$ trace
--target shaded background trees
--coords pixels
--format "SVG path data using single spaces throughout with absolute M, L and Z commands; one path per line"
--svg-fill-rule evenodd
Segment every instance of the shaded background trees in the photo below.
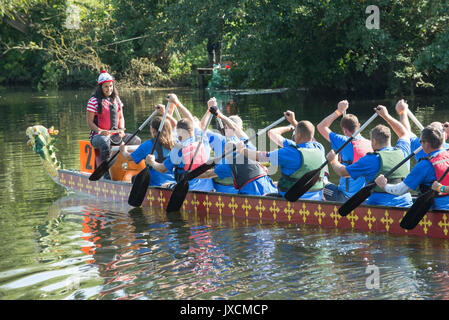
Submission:
M 225 60 L 233 60 L 230 76 L 232 88 L 245 88 L 304 87 L 322 91 L 355 92 L 368 95 L 412 94 L 417 92 L 444 93 L 449 92 L 449 4 L 446 0 L 362 1 L 232 0 L 193 1 L 89 0 L 68 1 L 58 0 L 48 1 L 42 0 L 12 1 L 0 0 L 0 81 L 5 84 L 17 83 L 30 84 L 39 88 L 90 85 L 100 69 L 105 67 L 123 82 L 129 85 L 163 86 L 195 84 L 192 74 L 197 67 L 204 67 Z M 372 3 L 380 8 L 380 28 L 368 30 L 364 24 L 368 16 L 364 10 Z M 79 29 L 67 29 L 66 22 L 74 5 L 79 11 Z M 217 44 L 215 52 L 207 51 L 208 44 Z

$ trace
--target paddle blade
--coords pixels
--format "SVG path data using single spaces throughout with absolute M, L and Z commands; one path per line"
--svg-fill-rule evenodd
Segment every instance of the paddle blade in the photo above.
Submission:
M 182 179 L 175 187 L 173 191 L 167 206 L 166 211 L 167 212 L 172 212 L 179 211 L 186 197 L 189 190 L 189 183 L 187 179 Z
M 319 179 L 320 169 L 316 169 L 311 171 L 310 171 L 302 176 L 285 194 L 284 196 L 288 201 L 293 202 L 297 201 L 300 197 L 306 193 L 317 181 Z
M 374 183 L 370 183 L 364 187 L 355 194 L 342 205 L 338 210 L 338 211 L 341 216 L 345 216 L 347 215 L 366 200 L 372 193 L 375 188 L 376 184 Z
M 434 198 L 435 194 L 434 190 L 430 190 L 419 197 L 415 200 L 414 204 L 410 207 L 400 223 L 401 227 L 408 230 L 414 229 L 431 207 L 433 198 Z
M 96 181 L 100 179 L 109 169 L 109 165 L 108 161 L 103 161 L 95 170 L 89 177 L 89 180 L 92 181 Z
M 132 206 L 137 207 L 141 206 L 142 203 L 144 199 L 150 182 L 150 176 L 149 171 L 147 167 L 144 168 L 144 169 L 139 172 L 135 179 L 131 190 L 129 196 L 128 200 L 128 204 Z

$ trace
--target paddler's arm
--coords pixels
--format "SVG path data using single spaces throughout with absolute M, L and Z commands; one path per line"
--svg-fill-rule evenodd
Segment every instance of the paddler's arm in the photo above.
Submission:
M 174 103 L 177 107 L 181 114 L 182 118 L 187 118 L 191 120 L 194 124 L 194 120 L 193 116 L 189 110 L 185 107 L 181 103 L 176 95 L 177 94 L 172 93 L 170 94 L 169 94 L 167 98 L 170 103 Z
M 233 130 L 236 136 L 240 139 L 246 139 L 248 138 L 247 134 L 242 130 L 244 129 L 239 128 L 234 122 L 224 115 L 218 110 L 217 109 L 217 113 L 219 117 L 222 121 L 229 129 Z
M 173 128 L 175 128 L 177 124 L 177 121 L 172 117 L 174 116 L 170 115 L 170 111 L 169 111 L 166 116 L 166 120 L 168 120 L 172 127 Z M 161 104 L 157 104 L 159 105 L 155 105 L 155 110 L 159 111 L 158 112 L 158 114 L 163 115 L 165 112 L 165 106 Z
M 403 182 L 401 182 L 397 184 L 389 184 L 388 185 L 387 180 L 383 175 L 379 175 L 375 180 L 375 182 L 380 188 L 384 190 L 388 193 L 394 195 L 402 195 L 408 192 L 413 191 Z
M 297 124 L 297 122 L 295 118 L 294 112 L 287 110 L 284 114 L 285 118 L 289 121 L 290 125 L 291 126 L 286 126 L 282 127 L 274 128 L 268 131 L 268 137 L 275 143 L 279 146 L 282 147 L 285 139 L 282 135 L 283 134 L 292 131 L 296 128 Z
M 168 171 L 164 164 L 155 161 L 155 157 L 153 154 L 149 154 L 145 159 L 146 164 L 147 164 L 157 171 L 161 173 L 165 173 Z
M 396 111 L 399 116 L 399 120 L 403 126 L 407 129 L 410 134 L 412 134 L 410 123 L 408 117 L 408 104 L 404 101 L 406 100 L 402 99 L 398 101 L 395 107 Z
M 133 159 L 130 154 L 131 153 L 128 153 L 126 149 L 126 145 L 122 142 L 119 148 L 120 151 L 122 155 L 125 159 L 129 161 L 133 161 Z
M 331 150 L 326 156 L 326 158 L 333 169 L 336 173 L 338 175 L 341 177 L 350 177 L 349 173 L 347 172 L 346 167 L 339 162 L 338 159 L 337 155 L 336 155 L 334 150 Z
M 244 141 L 241 141 L 236 144 L 236 151 L 240 153 L 247 158 L 255 161 L 264 162 L 270 162 L 270 160 L 268 156 L 267 157 L 267 152 L 248 149 L 243 142 Z
M 387 109 L 385 106 L 379 105 L 374 109 L 378 114 L 380 116 L 386 121 L 399 138 L 400 139 L 408 139 L 410 138 L 410 134 L 408 130 L 402 125 L 402 123 L 395 119 L 389 114 Z
M 317 125 L 317 129 L 320 133 L 326 140 L 330 142 L 330 140 L 329 136 L 332 131 L 330 128 L 333 122 L 339 117 L 348 109 L 349 105 L 348 100 L 344 100 L 339 102 L 337 106 L 337 110 L 336 110 L 325 118 Z
M 197 178 L 202 179 L 206 179 L 218 177 L 219 176 L 215 173 L 214 169 L 210 169 L 208 170 L 202 174 L 197 177 Z

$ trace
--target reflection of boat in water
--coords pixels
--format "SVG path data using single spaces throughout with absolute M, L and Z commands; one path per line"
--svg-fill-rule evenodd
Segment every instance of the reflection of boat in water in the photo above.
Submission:
M 341 203 L 304 200 L 289 202 L 282 198 L 266 197 L 207 192 L 190 191 L 187 195 L 181 210 L 195 213 L 201 212 L 207 215 L 220 217 L 229 216 L 235 219 L 281 222 L 285 222 L 293 224 L 306 224 L 337 228 L 374 232 L 384 232 L 402 235 L 414 235 L 449 239 L 449 213 L 444 211 L 427 213 L 416 228 L 412 230 L 406 230 L 400 227 L 400 222 L 407 211 L 402 208 L 361 205 L 345 217 L 339 216 L 338 209 Z M 27 133 L 30 138 L 29 143 L 41 157 L 45 168 L 55 182 L 72 190 L 84 193 L 106 201 L 120 202 L 126 205 L 132 185 L 130 182 L 109 180 L 102 179 L 97 181 L 89 181 L 90 173 L 83 170 L 70 170 L 62 169 L 54 154 L 52 139 L 46 128 L 38 126 L 28 128 Z M 147 207 L 156 207 L 164 209 L 169 201 L 172 191 L 158 187 L 149 187 L 145 196 L 142 206 Z M 124 171 L 130 170 L 128 164 L 117 160 L 114 165 L 120 167 Z

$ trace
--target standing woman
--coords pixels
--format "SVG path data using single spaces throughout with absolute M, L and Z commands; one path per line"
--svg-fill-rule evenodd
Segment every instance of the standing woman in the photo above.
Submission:
M 88 101 L 87 110 L 87 125 L 91 129 L 90 138 L 91 143 L 94 148 L 99 149 L 102 162 L 107 161 L 110 156 L 111 144 L 119 146 L 123 139 L 125 141 L 132 135 L 124 132 L 125 128 L 125 122 L 123 112 L 123 104 L 120 99 L 114 84 L 114 80 L 112 76 L 103 69 L 99 76 L 96 90 Z M 127 144 L 132 145 L 140 145 L 141 141 L 139 137 L 136 136 Z M 109 178 L 109 173 L 105 173 L 105 178 Z

